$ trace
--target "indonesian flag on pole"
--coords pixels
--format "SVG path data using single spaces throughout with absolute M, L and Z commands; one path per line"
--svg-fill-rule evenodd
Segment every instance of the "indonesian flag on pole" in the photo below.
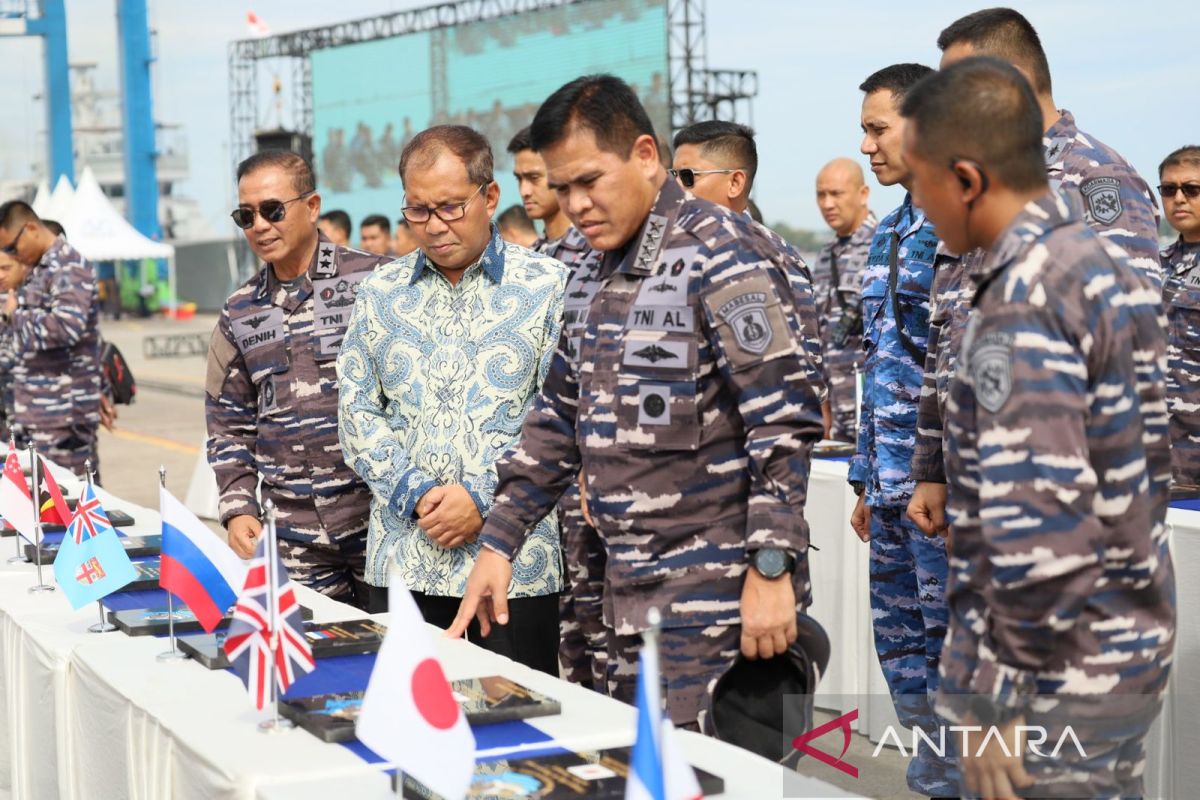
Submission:
M 15 447 L 11 443 L 5 464 L 3 477 L 0 481 L 0 514 L 9 525 L 31 542 L 35 536 L 35 521 L 32 505 L 32 496 L 17 455 Z
M 446 798 L 463 798 L 470 787 L 475 763 L 475 738 L 436 658 L 434 645 L 421 615 L 397 569 L 390 570 L 388 631 L 378 654 L 357 722 L 357 737 L 370 748 L 437 794 Z
M 248 10 L 246 16 L 248 29 L 251 36 L 255 38 L 262 38 L 270 36 L 270 29 L 252 10 Z
M 663 717 L 662 711 L 656 635 L 647 634 L 639 658 L 639 674 L 636 698 L 638 713 L 637 734 L 630 760 L 630 767 L 626 787 L 625 800 L 700 800 L 703 796 L 693 769 L 685 758 L 675 738 L 675 730 L 670 720 Z

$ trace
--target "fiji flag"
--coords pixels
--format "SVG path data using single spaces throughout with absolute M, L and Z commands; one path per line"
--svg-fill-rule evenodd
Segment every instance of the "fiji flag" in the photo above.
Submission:
M 639 656 L 639 675 L 636 698 L 638 715 L 636 741 L 631 753 L 629 773 L 626 786 L 625 800 L 700 800 L 703 796 L 694 771 L 686 760 L 675 738 L 675 730 L 670 720 L 663 717 L 662 710 L 656 633 L 650 632 L 644 636 L 644 643 Z
M 119 590 L 135 579 L 136 571 L 89 483 L 84 489 L 74 514 L 69 523 L 54 564 L 54 573 L 60 588 L 76 610 Z

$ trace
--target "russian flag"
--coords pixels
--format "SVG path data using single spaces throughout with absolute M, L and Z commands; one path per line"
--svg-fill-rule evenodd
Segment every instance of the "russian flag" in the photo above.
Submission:
M 247 566 L 227 545 L 165 488 L 160 487 L 160 504 L 162 531 L 160 586 L 180 599 L 191 610 L 206 632 L 212 632 L 235 603 L 247 576 Z

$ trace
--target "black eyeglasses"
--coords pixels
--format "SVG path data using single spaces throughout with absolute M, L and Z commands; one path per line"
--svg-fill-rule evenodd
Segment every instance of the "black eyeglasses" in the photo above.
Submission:
M 668 172 L 671 176 L 678 179 L 685 188 L 693 188 L 695 184 L 696 176 L 710 174 L 726 174 L 738 171 L 737 169 L 724 169 L 696 170 L 688 168 L 680 169 L 669 169 Z
M 466 209 L 488 184 L 484 183 L 479 186 L 466 201 L 459 203 L 447 204 L 432 208 L 421 206 L 406 206 L 402 208 L 402 213 L 407 222 L 420 224 L 427 222 L 433 214 L 446 223 L 458 220 L 465 216 Z
M 304 198 L 316 191 L 310 190 L 296 197 L 286 201 L 270 199 L 262 201 L 257 208 L 257 213 L 270 223 L 278 223 L 285 218 L 287 205 Z M 256 209 L 249 206 L 240 206 L 229 214 L 236 225 L 242 229 L 248 229 L 253 226 L 255 217 Z
M 1187 184 L 1165 183 L 1158 186 L 1160 194 L 1164 199 L 1170 198 L 1174 198 L 1177 192 L 1182 191 L 1185 197 L 1190 200 L 1200 197 L 1200 184 L 1189 183 Z
M 3 248 L 2 252 L 7 255 L 13 256 L 16 255 L 19 241 L 25 229 L 23 224 L 17 234 L 9 245 Z

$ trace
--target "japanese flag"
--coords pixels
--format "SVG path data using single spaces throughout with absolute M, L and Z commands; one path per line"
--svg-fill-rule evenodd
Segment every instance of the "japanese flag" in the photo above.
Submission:
M 445 677 L 424 620 L 396 568 L 390 571 L 388 632 L 379 651 L 357 722 L 357 737 L 370 748 L 437 794 L 447 798 L 464 798 L 471 783 L 475 761 L 475 739 Z
M 3 476 L 0 480 L 0 514 L 9 525 L 31 542 L 35 536 L 35 522 L 32 498 L 29 486 L 24 477 L 15 447 L 11 443 L 5 464 Z

